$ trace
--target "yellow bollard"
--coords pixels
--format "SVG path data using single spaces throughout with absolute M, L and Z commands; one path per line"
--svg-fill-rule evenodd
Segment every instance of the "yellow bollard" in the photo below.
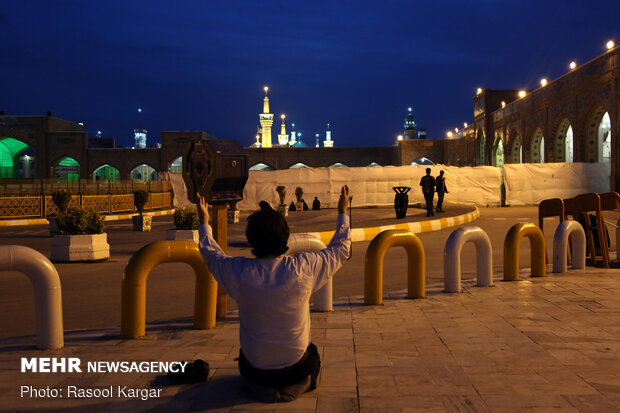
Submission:
M 545 258 L 545 251 L 546 249 L 544 236 L 541 230 L 535 224 L 529 223 L 519 223 L 511 227 L 506 236 L 504 244 L 504 281 L 515 281 L 519 280 L 518 274 L 519 272 L 519 246 L 521 239 L 525 236 L 530 239 L 532 277 L 542 277 L 546 276 Z
M 417 236 L 406 230 L 401 229 L 383 231 L 372 240 L 368 247 L 365 258 L 365 305 L 375 305 L 382 304 L 383 282 L 383 261 L 386 251 L 393 246 L 400 246 L 404 247 L 407 253 L 408 267 L 408 298 L 421 298 L 425 297 L 425 259 L 423 246 L 420 240 Z
M 206 329 L 215 327 L 216 315 L 217 283 L 204 262 L 196 243 L 188 241 L 157 241 L 143 247 L 131 258 L 125 269 L 122 280 L 121 325 L 121 338 L 137 338 L 145 335 L 146 289 L 146 283 L 148 276 L 154 267 L 162 263 L 181 262 L 189 264 L 194 270 L 196 278 L 194 318 L 194 329 Z

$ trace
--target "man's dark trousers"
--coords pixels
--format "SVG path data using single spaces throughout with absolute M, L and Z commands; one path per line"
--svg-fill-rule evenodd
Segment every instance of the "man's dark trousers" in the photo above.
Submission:
M 428 216 L 434 215 L 433 209 L 433 205 L 434 193 L 432 192 L 430 193 L 424 193 L 424 197 L 426 202 L 427 213 L 427 217 Z
M 437 192 L 438 198 L 436 209 L 438 211 L 442 211 L 442 205 L 445 193 L 443 191 L 439 192 L 439 191 Z

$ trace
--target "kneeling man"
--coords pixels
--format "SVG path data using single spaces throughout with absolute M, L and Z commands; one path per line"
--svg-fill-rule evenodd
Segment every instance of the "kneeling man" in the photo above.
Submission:
M 337 229 L 327 248 L 317 252 L 303 252 L 290 256 L 285 256 L 289 234 L 287 222 L 281 214 L 267 206 L 249 216 L 245 235 L 256 258 L 228 257 L 213 239 L 212 230 L 208 223 L 207 202 L 199 194 L 197 206 L 201 225 L 199 229 L 201 254 L 214 277 L 238 304 L 240 324 L 240 342 L 239 369 L 255 397 L 264 402 L 280 402 L 291 401 L 304 392 L 312 390 L 317 386 L 317 379 L 320 369 L 320 359 L 316 346 L 310 342 L 310 319 L 309 302 L 311 295 L 326 283 L 343 264 L 349 254 L 351 244 L 349 219 L 345 212 L 351 197 L 348 187 L 343 186 L 338 204 Z

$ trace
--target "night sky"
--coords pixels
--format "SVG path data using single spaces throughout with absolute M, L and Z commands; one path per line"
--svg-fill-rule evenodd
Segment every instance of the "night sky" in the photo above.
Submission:
M 323 139 L 326 124 L 330 122 L 335 146 L 390 146 L 401 131 L 408 105 L 412 107 L 419 127 L 427 129 L 429 138 L 444 138 L 446 131 L 473 121 L 472 99 L 477 87 L 501 89 L 537 88 L 541 76 L 552 80 L 567 72 L 571 59 L 584 63 L 604 52 L 607 39 L 620 40 L 620 0 L 509 1 L 491 0 L 371 1 L 127 1 L 5 1 L 0 9 L 1 53 L 0 109 L 8 115 L 43 115 L 48 111 L 61 118 L 82 123 L 92 137 L 101 129 L 103 136 L 116 138 L 117 146 L 133 144 L 133 128 L 147 128 L 149 143 L 160 140 L 160 130 L 202 130 L 222 139 L 237 139 L 246 147 L 254 142 L 265 84 L 270 87 L 271 112 L 275 114 L 273 141 L 277 143 L 281 112 L 303 133 L 302 140 L 313 145 L 315 132 Z

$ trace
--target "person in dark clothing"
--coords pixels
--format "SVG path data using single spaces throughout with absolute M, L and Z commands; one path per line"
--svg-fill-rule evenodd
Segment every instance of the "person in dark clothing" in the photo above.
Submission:
M 433 207 L 433 201 L 436 183 L 435 178 L 431 174 L 431 168 L 426 168 L 426 176 L 422 177 L 420 183 L 426 203 L 427 212 L 426 217 L 434 216 Z
M 445 171 L 441 170 L 439 176 L 436 177 L 436 190 L 438 198 L 436 209 L 437 212 L 444 212 L 442 208 L 443 198 L 444 200 L 444 194 L 448 192 L 445 182 L 444 172 Z
M 289 211 L 296 211 L 296 207 L 294 202 L 291 202 L 291 203 L 289 207 Z
M 309 210 L 309 206 L 307 205 L 306 201 L 302 199 L 303 209 L 303 211 L 305 211 Z
M 312 210 L 320 210 L 321 203 L 320 202 L 318 199 L 318 197 L 315 197 L 313 201 L 312 208 Z

